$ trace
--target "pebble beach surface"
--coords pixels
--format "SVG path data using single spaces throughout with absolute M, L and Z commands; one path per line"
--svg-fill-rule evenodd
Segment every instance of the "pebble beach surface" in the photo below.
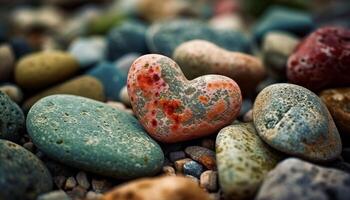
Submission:
M 176 0 L 44 0 L 28 1 L 15 0 L 10 3 L 1 3 L 0 11 L 0 200 L 296 200 L 350 200 L 350 14 L 350 3 L 345 1 L 326 1 L 194 0 L 190 1 Z

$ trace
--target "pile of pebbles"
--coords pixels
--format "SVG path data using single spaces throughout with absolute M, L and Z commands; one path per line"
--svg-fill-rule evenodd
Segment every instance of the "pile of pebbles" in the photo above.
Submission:
M 0 9 L 4 15 L 0 28 L 0 200 L 176 200 L 180 199 L 203 200 L 231 200 L 350 199 L 350 37 L 349 20 L 344 19 L 343 10 L 327 9 L 322 5 L 350 7 L 348 2 L 324 3 L 273 1 L 263 6 L 259 1 L 205 0 L 183 1 L 179 0 L 51 1 L 29 3 L 20 1 L 7 4 Z M 329 12 L 329 20 L 319 16 L 323 12 Z

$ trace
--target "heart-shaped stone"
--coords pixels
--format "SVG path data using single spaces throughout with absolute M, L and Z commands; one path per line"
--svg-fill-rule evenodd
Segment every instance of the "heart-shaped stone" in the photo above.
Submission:
M 128 75 L 128 82 L 127 86 L 133 110 L 141 123 L 151 136 L 160 141 L 170 143 L 188 140 L 200 137 L 214 133 L 232 122 L 238 116 L 242 100 L 240 89 L 235 81 L 227 77 L 219 75 L 207 75 L 199 77 L 190 81 L 186 79 L 179 66 L 171 59 L 162 55 L 150 54 L 138 58 L 132 65 Z

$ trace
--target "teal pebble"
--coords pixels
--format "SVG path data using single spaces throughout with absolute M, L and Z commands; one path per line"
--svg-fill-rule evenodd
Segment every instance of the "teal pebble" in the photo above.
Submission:
M 120 91 L 126 83 L 126 78 L 127 80 L 126 74 L 123 73 L 115 64 L 105 61 L 103 61 L 93 68 L 88 71 L 87 70 L 87 74 L 92 76 L 96 78 L 103 84 L 105 92 L 107 99 L 112 100 L 119 100 L 119 95 Z
M 236 51 L 249 53 L 251 50 L 250 41 L 241 33 L 236 31 L 226 30 L 216 30 L 212 28 L 207 24 L 199 21 L 193 20 L 186 20 L 176 20 L 168 21 L 160 23 L 156 23 L 149 28 L 147 32 L 146 37 L 147 44 L 149 48 L 152 53 L 157 53 L 162 54 L 168 56 L 172 56 L 173 53 L 177 46 L 187 41 L 195 39 L 200 39 L 204 40 L 209 41 L 221 47 L 231 51 Z
M 4 93 L 0 91 L 0 139 L 7 139 L 13 141 L 14 141 L 18 140 L 21 133 L 24 128 L 25 124 L 25 118 L 23 113 L 19 106 L 14 102 Z
M 283 31 L 291 33 L 301 37 L 305 36 L 307 34 L 313 30 L 315 25 L 312 19 L 312 17 L 309 13 L 280 6 L 273 6 L 267 10 L 263 16 L 260 21 L 258 21 L 253 31 L 253 36 L 255 41 L 260 44 L 263 38 L 268 32 L 273 31 Z
M 125 179 L 153 175 L 161 169 L 163 163 L 164 157 L 163 153 L 159 145 L 149 137 L 137 120 L 131 115 L 100 102 L 82 97 L 70 95 L 54 95 L 42 99 L 35 104 L 28 113 L 27 122 L 27 126 L 28 132 L 32 138 L 35 145 L 48 156 L 63 163 L 80 169 L 115 178 Z
M 39 195 L 43 193 L 47 192 L 51 190 L 53 185 L 51 176 L 48 170 L 42 162 L 33 154 L 24 148 L 12 142 L 0 139 L 0 199 L 3 200 L 33 200 Z

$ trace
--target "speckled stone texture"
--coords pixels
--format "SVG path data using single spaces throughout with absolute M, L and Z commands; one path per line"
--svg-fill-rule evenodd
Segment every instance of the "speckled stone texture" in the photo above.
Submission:
M 265 76 L 265 69 L 260 60 L 253 56 L 238 52 L 228 51 L 210 42 L 203 40 L 192 40 L 179 45 L 175 50 L 173 56 L 174 61 L 178 63 L 185 75 L 189 79 L 193 79 L 203 75 L 212 74 L 217 74 L 229 77 L 236 81 L 241 89 L 243 94 L 248 94 L 254 90 L 259 82 L 262 81 Z
M 24 148 L 12 142 L 0 139 L 0 189 L 0 200 L 20 200 L 24 199 L 29 200 L 35 200 L 38 195 L 42 193 L 47 192 L 52 189 L 52 181 L 51 176 L 49 172 L 45 166 L 35 155 L 28 151 Z
M 216 141 L 216 148 L 219 179 L 219 183 L 226 199 L 234 199 L 238 200 L 243 199 L 251 199 L 256 193 L 265 176 L 277 163 L 281 159 L 281 155 L 271 148 L 260 139 L 254 127 L 253 123 L 240 123 L 228 126 L 221 130 L 218 135 Z
M 340 155 L 342 146 L 339 134 L 333 120 L 326 107 L 318 97 L 314 93 L 303 87 L 292 84 L 274 84 L 267 87 L 260 92 L 255 101 L 253 109 L 253 117 L 254 123 L 260 137 L 270 145 L 278 150 L 291 155 L 314 161 L 326 161 L 333 160 Z
M 346 87 L 348 88 L 338 88 L 325 90 L 320 93 L 320 97 L 322 100 L 326 105 L 332 116 L 333 117 L 338 129 L 339 129 L 340 133 L 345 134 L 350 137 L 350 87 Z
M 264 181 L 255 200 L 294 200 L 298 199 L 309 200 L 346 200 L 350 199 L 350 174 L 338 170 L 322 167 L 294 158 L 290 158 L 278 164 L 276 168 L 269 172 Z
M 71 166 L 99 174 L 113 177 L 123 179 L 152 175 L 156 173 L 161 169 L 164 157 L 159 145 L 155 142 L 143 131 L 142 127 L 135 118 L 124 112 L 97 101 L 81 97 L 70 95 L 54 95 L 42 99 L 35 104 L 28 113 L 27 120 L 27 126 L 28 132 L 32 138 L 35 145 L 48 156 L 54 159 Z
M 33 89 L 44 88 L 52 84 L 54 84 L 64 80 L 74 75 L 78 71 L 79 65 L 77 60 L 71 55 L 67 53 L 59 51 L 50 51 L 46 52 L 42 52 L 30 54 L 20 59 L 17 63 L 15 70 L 15 78 L 18 85 L 24 88 L 29 89 Z
M 292 55 L 288 58 L 287 77 L 290 82 L 306 87 L 313 90 L 318 90 L 333 86 L 348 86 L 350 83 L 350 29 L 346 29 L 341 27 L 324 27 L 318 29 L 302 41 L 297 47 Z
M 15 141 L 19 139 L 21 133 L 24 129 L 25 123 L 25 118 L 23 113 L 19 106 L 14 102 L 4 93 L 0 91 L 0 139 L 5 139 Z
M 119 186 L 107 193 L 105 195 L 101 200 L 210 200 L 209 195 L 198 186 L 195 182 L 188 178 L 182 177 L 168 176 L 163 177 L 153 178 L 146 178 L 133 181 Z
M 242 99 L 239 87 L 233 80 L 227 77 L 219 75 L 207 75 L 188 81 L 183 74 L 180 68 L 174 61 L 167 57 L 156 54 L 150 54 L 138 58 L 133 64 L 129 72 L 127 87 L 133 109 L 136 115 L 141 123 L 151 136 L 160 141 L 169 143 L 188 140 L 200 137 L 214 133 L 226 125 L 229 124 L 238 116 L 241 105 Z

